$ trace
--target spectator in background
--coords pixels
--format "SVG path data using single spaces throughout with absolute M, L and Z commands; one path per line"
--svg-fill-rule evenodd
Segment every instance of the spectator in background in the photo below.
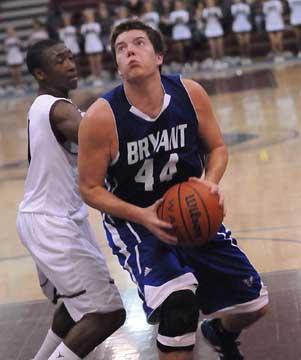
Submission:
M 159 2 L 158 5 L 158 10 L 160 18 L 159 29 L 165 37 L 170 37 L 171 35 L 171 31 L 172 27 L 169 20 L 170 16 L 171 8 L 171 4 L 169 0 L 162 0 L 162 2 Z
M 121 22 L 126 21 L 129 19 L 130 15 L 129 11 L 127 7 L 122 5 L 115 8 L 115 14 L 114 18 L 113 27 L 114 27 L 120 24 Z
M 252 27 L 251 23 L 249 19 L 251 12 L 250 5 L 242 0 L 234 0 L 234 2 L 231 6 L 231 13 L 233 17 L 233 21 L 232 28 L 233 31 L 236 35 L 239 46 L 240 55 L 242 64 L 247 64 L 251 63 L 250 54 L 250 34 Z
M 282 14 L 283 12 L 283 8 L 282 4 L 280 0 L 266 0 L 263 4 L 263 12 L 265 16 L 265 28 L 268 33 L 271 46 L 275 62 L 283 62 L 283 37 L 284 23 Z
M 185 63 L 188 59 L 185 53 L 188 53 L 188 47 L 189 47 L 192 35 L 189 25 L 190 16 L 188 11 L 183 1 L 181 0 L 175 0 L 175 9 L 170 14 L 169 21 L 172 26 L 172 38 L 176 47 L 180 63 Z
M 263 7 L 262 0 L 255 0 L 252 4 L 251 9 L 253 22 L 254 22 L 255 31 L 258 32 L 263 32 L 265 29 L 264 20 Z
M 9 25 L 6 29 L 6 33 L 4 41 L 4 47 L 6 54 L 6 62 L 10 70 L 13 82 L 14 87 L 13 91 L 17 94 L 23 93 L 25 91 L 21 88 L 22 82 L 22 74 L 23 56 L 21 48 L 21 42 L 13 26 Z
M 142 13 L 141 20 L 148 25 L 157 30 L 159 29 L 160 18 L 159 14 L 154 8 L 153 1 L 151 0 L 146 0 L 144 4 Z
M 102 59 L 103 45 L 100 38 L 101 30 L 100 24 L 95 21 L 95 17 L 94 13 L 92 9 L 87 9 L 83 11 L 85 22 L 81 27 L 81 34 L 84 39 L 84 49 L 89 61 L 90 69 L 93 80 L 93 86 L 102 86 L 101 74 L 102 64 Z
M 106 3 L 102 2 L 100 2 L 98 6 L 97 19 L 100 24 L 101 28 L 101 32 L 100 36 L 104 47 L 104 50 L 109 51 L 109 46 L 110 48 L 109 41 L 112 24 L 113 23 L 112 18 L 110 12 Z
M 297 55 L 300 59 L 301 57 L 301 0 L 288 0 L 288 2 L 290 9 L 290 23 L 293 27 L 295 31 L 296 39 L 296 43 Z
M 45 28 L 44 24 L 38 19 L 33 19 L 32 24 L 32 31 L 28 39 L 28 47 L 32 46 L 35 43 L 40 40 L 48 39 L 49 37 L 49 35 Z
M 60 0 L 53 0 L 49 2 L 48 10 L 46 24 L 47 31 L 51 39 L 58 40 L 59 38 L 59 29 L 62 22 L 62 13 L 60 5 Z
M 199 2 L 196 7 L 194 12 L 193 19 L 194 29 L 193 34 L 193 38 L 198 42 L 199 42 L 204 39 L 204 33 L 205 25 L 203 17 L 204 4 L 201 2 Z
M 220 69 L 225 66 L 221 60 L 224 55 L 224 48 L 223 37 L 224 33 L 223 28 L 221 22 L 222 16 L 222 12 L 220 8 L 216 5 L 215 0 L 206 0 L 206 6 L 203 11 L 203 17 L 205 20 L 205 35 L 208 40 L 211 57 L 213 61 L 213 64 L 216 69 Z
M 195 50 L 199 53 L 204 51 L 206 46 L 206 39 L 204 31 L 205 29 L 205 23 L 203 17 L 203 12 L 204 6 L 203 2 L 198 2 L 192 14 L 192 48 L 193 52 Z M 197 61 L 193 61 L 193 66 L 195 71 L 198 70 L 199 65 Z M 193 58 L 196 59 L 198 55 L 193 55 Z

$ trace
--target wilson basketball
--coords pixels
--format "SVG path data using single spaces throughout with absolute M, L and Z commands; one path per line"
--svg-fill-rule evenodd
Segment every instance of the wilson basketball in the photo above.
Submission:
M 219 198 L 217 194 L 211 194 L 207 186 L 200 182 L 193 180 L 174 185 L 164 194 L 162 203 L 158 210 L 158 216 L 165 221 L 170 222 L 174 227 L 176 235 L 180 246 L 202 246 L 208 243 L 215 235 L 219 229 L 223 219 L 223 210 L 219 205 Z

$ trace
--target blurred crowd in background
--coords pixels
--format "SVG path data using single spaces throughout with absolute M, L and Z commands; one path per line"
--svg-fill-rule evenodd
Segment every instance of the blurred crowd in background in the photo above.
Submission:
M 192 0 L 126 0 L 119 5 L 113 5 L 108 2 L 100 1 L 97 7 L 66 13 L 62 10 L 59 1 L 50 2 L 47 20 L 44 24 L 38 19 L 32 20 L 32 30 L 26 42 L 20 40 L 13 26 L 7 26 L 4 42 L 7 64 L 11 70 L 12 86 L 20 92 L 25 91 L 26 85 L 22 77 L 22 68 L 27 48 L 38 40 L 48 38 L 61 39 L 72 51 L 76 59 L 81 83 L 100 87 L 107 76 L 114 77 L 114 65 L 111 57 L 109 40 L 112 27 L 128 18 L 137 17 L 153 27 L 160 30 L 165 37 L 168 49 L 163 72 L 190 72 L 206 69 L 217 71 L 233 66 L 245 66 L 257 61 L 284 62 L 286 58 L 301 57 L 301 0 L 252 0 L 248 1 L 238 0 L 206 0 L 202 1 Z M 255 48 L 255 37 L 266 40 L 263 56 Z M 288 29 L 291 40 L 289 48 L 285 44 Z M 229 46 L 234 43 L 232 51 Z

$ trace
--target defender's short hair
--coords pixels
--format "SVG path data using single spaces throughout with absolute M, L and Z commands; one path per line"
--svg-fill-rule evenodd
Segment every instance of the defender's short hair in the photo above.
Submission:
M 139 30 L 144 31 L 151 42 L 154 48 L 156 54 L 160 54 L 164 55 L 166 46 L 162 35 L 160 31 L 156 30 L 143 22 L 137 19 L 132 19 L 123 21 L 119 24 L 112 30 L 111 37 L 111 48 L 114 60 L 116 65 L 116 58 L 115 43 L 117 38 L 121 33 L 132 30 Z
M 27 67 L 29 72 L 34 76 L 34 70 L 37 68 L 42 68 L 46 66 L 47 60 L 45 57 L 45 52 L 51 47 L 58 44 L 62 44 L 62 42 L 58 40 L 48 39 L 44 39 L 46 40 L 41 40 L 32 45 L 27 51 L 26 60 Z

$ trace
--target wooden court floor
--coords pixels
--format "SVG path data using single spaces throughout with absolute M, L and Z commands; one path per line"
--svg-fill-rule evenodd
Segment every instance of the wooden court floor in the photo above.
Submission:
M 270 291 L 270 314 L 242 335 L 242 347 L 248 360 L 301 360 L 301 223 L 301 64 L 292 66 L 284 66 L 216 79 L 203 79 L 196 75 L 195 79 L 201 82 L 211 95 L 216 114 L 230 150 L 230 161 L 221 185 L 224 192 L 227 213 L 225 223 L 262 276 Z M 34 95 L 21 98 L 0 99 L 0 234 L 0 360 L 27 360 L 32 358 L 49 326 L 53 309 L 44 299 L 38 286 L 34 265 L 30 257 L 18 240 L 15 225 L 17 208 L 23 194 L 23 186 L 26 173 L 27 136 L 26 127 L 26 113 Z M 103 344 L 102 349 L 97 350 L 97 359 L 144 360 L 156 359 L 154 343 L 156 329 L 146 324 L 135 289 L 127 274 L 122 270 L 106 244 L 98 212 L 91 210 L 90 218 L 113 276 L 122 294 L 128 313 L 128 319 L 125 326 Z M 194 359 L 212 360 L 217 358 L 204 343 L 199 334 Z M 79 103 L 88 102 L 97 95 L 97 90 L 86 89 L 74 93 L 74 101 Z

